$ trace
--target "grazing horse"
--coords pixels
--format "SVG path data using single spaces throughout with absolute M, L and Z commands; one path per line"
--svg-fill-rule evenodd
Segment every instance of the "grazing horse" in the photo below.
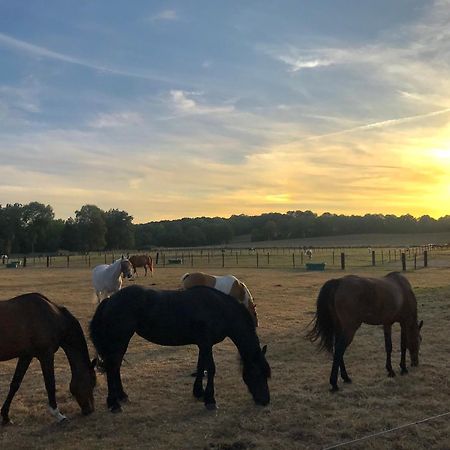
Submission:
M 129 257 L 129 260 L 132 265 L 134 274 L 137 274 L 136 268 L 139 267 L 143 267 L 145 271 L 145 276 L 147 276 L 147 267 L 150 271 L 152 277 L 153 275 L 153 270 L 154 270 L 152 257 L 146 254 L 142 254 L 140 255 L 133 255 Z
M 81 327 L 78 321 L 66 308 L 56 305 L 39 293 L 32 293 L 19 296 L 9 300 L 0 302 L 0 361 L 5 361 L 18 357 L 18 363 L 10 387 L 8 395 L 1 409 L 2 422 L 4 425 L 10 422 L 9 411 L 12 400 L 20 385 L 32 359 L 36 357 L 40 363 L 48 396 L 50 413 L 60 422 L 67 418 L 58 410 L 55 393 L 54 354 L 60 346 L 64 351 L 69 361 L 72 374 L 70 385 L 70 391 L 75 397 L 84 415 L 90 414 L 94 409 L 94 403 L 93 392 L 96 380 L 95 369 L 95 359 L 91 364 L 85 338 Z
M 92 271 L 92 279 L 97 298 L 98 303 L 105 298 L 121 289 L 123 277 L 129 279 L 133 277 L 132 271 L 133 267 L 128 259 L 122 257 L 111 264 L 102 264 L 95 267 Z
M 188 290 L 160 291 L 148 289 L 135 285 L 124 288 L 99 304 L 90 325 L 91 338 L 99 354 L 103 360 L 107 375 L 108 389 L 107 405 L 111 412 L 121 412 L 120 402 L 128 399 L 123 389 L 120 373 L 121 362 L 134 332 L 148 341 L 161 345 L 176 346 L 195 344 L 199 347 L 197 370 L 198 374 L 193 385 L 193 395 L 199 399 L 203 397 L 206 409 L 215 409 L 214 386 L 215 365 L 212 350 L 214 345 L 229 337 L 238 348 L 243 365 L 243 379 L 257 404 L 266 405 L 271 401 L 267 380 L 270 376 L 270 367 L 265 358 L 266 346 L 261 350 L 255 327 L 248 312 L 242 304 L 217 290 L 202 286 L 194 287 Z M 203 373 L 206 368 L 208 374 L 206 388 L 203 389 Z
M 343 382 L 351 382 L 346 370 L 343 356 L 346 349 L 352 341 L 355 333 L 362 323 L 373 325 L 383 325 L 386 351 L 386 367 L 389 377 L 394 377 L 395 373 L 392 368 L 391 359 L 392 348 L 391 333 L 392 324 L 399 321 L 401 328 L 401 357 L 400 366 L 402 375 L 408 372 L 405 359 L 406 349 L 410 350 L 411 366 L 416 366 L 420 363 L 418 358 L 421 339 L 420 332 L 424 321 L 418 323 L 417 316 L 417 302 L 411 286 L 408 280 L 398 272 L 392 272 L 381 278 L 369 278 L 349 275 L 342 278 L 329 280 L 321 288 L 317 301 L 317 308 L 313 327 L 306 335 L 312 341 L 320 340 L 319 346 L 334 354 L 330 380 L 332 391 L 338 390 L 337 381 L 339 367 Z
M 231 275 L 219 276 L 211 275 L 200 272 L 194 273 L 187 273 L 182 276 L 181 281 L 184 289 L 188 289 L 194 286 L 209 286 L 233 297 L 242 303 L 247 308 L 251 315 L 256 327 L 258 327 L 258 318 L 256 310 L 256 305 L 253 300 L 253 297 L 246 285 L 235 277 Z

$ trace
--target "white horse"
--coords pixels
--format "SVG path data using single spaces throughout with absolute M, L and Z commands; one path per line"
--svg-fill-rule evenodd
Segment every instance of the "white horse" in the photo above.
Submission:
M 194 286 L 208 286 L 216 289 L 235 298 L 242 303 L 247 308 L 251 315 L 256 327 L 258 326 L 258 318 L 256 310 L 256 305 L 254 302 L 253 297 L 246 285 L 241 281 L 232 275 L 218 276 L 208 274 L 200 272 L 188 273 L 182 276 L 181 280 L 183 288 L 187 289 Z
M 92 279 L 98 302 L 99 303 L 104 299 L 121 289 L 123 277 L 130 279 L 133 277 L 133 267 L 129 260 L 125 258 L 120 258 L 110 265 L 106 264 L 102 264 L 95 267 L 92 271 Z

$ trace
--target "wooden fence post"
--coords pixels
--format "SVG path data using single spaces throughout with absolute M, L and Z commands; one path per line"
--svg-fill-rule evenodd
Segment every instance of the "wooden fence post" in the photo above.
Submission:
M 292 258 L 293 268 L 295 268 L 295 252 L 292 253 Z
M 376 265 L 375 256 L 375 252 L 376 251 L 372 250 L 372 266 L 375 266 Z
M 424 267 L 428 267 L 428 251 L 426 250 L 425 249 L 423 253 L 424 259 Z
M 46 261 L 46 263 L 47 269 L 50 265 L 50 258 L 47 254 Z
M 342 252 L 341 255 L 341 269 L 344 270 L 345 270 L 345 253 Z
M 66 256 L 67 262 L 67 268 L 69 268 L 70 264 L 70 256 L 68 255 Z
M 402 268 L 403 271 L 406 271 L 406 255 L 403 251 L 401 254 Z
M 259 265 L 259 255 L 260 254 L 256 253 L 256 266 L 258 269 Z

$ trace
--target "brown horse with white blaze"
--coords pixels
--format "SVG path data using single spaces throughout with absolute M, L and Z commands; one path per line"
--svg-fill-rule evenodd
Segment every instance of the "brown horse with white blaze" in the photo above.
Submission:
M 129 256 L 129 260 L 133 267 L 133 270 L 134 274 L 137 274 L 136 268 L 139 267 L 143 267 L 145 271 L 145 276 L 147 276 L 147 267 L 149 271 L 150 269 L 151 276 L 153 276 L 154 267 L 153 265 L 153 261 L 150 255 L 144 254 L 140 254 L 136 255 Z
M 391 333 L 392 324 L 398 322 L 401 327 L 401 357 L 400 366 L 402 375 L 408 372 L 406 365 L 406 349 L 410 350 L 411 366 L 417 366 L 419 362 L 419 349 L 421 340 L 420 331 L 424 322 L 417 323 L 417 302 L 411 286 L 408 280 L 398 272 L 392 272 L 381 278 L 362 277 L 354 275 L 349 275 L 342 278 L 329 280 L 321 288 L 317 301 L 317 308 L 313 328 L 306 335 L 312 342 L 320 339 L 319 348 L 327 350 L 334 355 L 330 379 L 332 391 L 338 390 L 337 381 L 339 368 L 343 382 L 350 383 L 351 380 L 347 373 L 343 357 L 346 349 L 350 345 L 357 330 L 363 323 L 374 325 L 383 325 L 386 351 L 386 367 L 389 377 L 394 377 L 395 373 L 392 368 L 391 359 L 392 348 Z
M 94 409 L 93 391 L 96 383 L 95 367 L 95 360 L 90 362 L 87 344 L 80 323 L 66 308 L 58 306 L 41 294 L 37 293 L 23 294 L 7 301 L 0 301 L 0 362 L 18 357 L 18 362 L 10 387 L 8 395 L 1 409 L 2 423 L 7 425 L 10 421 L 9 412 L 11 403 L 33 358 L 36 357 L 40 363 L 48 396 L 50 413 L 60 422 L 67 418 L 58 410 L 55 392 L 54 355 L 60 346 L 68 358 L 72 374 L 70 385 L 70 390 L 76 399 L 84 415 L 90 414 Z

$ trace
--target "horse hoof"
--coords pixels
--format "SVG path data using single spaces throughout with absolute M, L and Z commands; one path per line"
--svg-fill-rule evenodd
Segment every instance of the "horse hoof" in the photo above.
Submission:
M 209 404 L 205 404 L 206 409 L 209 411 L 213 411 L 217 410 L 217 406 L 216 403 L 207 403 Z
M 396 375 L 394 371 L 392 371 L 388 373 L 388 377 L 390 378 L 394 378 Z
M 4 426 L 13 425 L 14 423 L 8 418 L 3 418 L 2 422 L 2 426 Z
M 204 391 L 200 391 L 196 392 L 194 390 L 193 394 L 196 399 L 201 400 L 204 396 Z
M 343 382 L 349 384 L 350 384 L 352 383 L 352 379 L 350 377 L 346 377 L 348 378 L 343 379 Z
M 404 368 L 402 368 L 401 371 L 401 375 L 405 375 L 408 374 L 408 369 Z
M 118 401 L 121 403 L 128 403 L 129 401 L 128 395 L 126 395 L 124 396 L 119 398 Z
M 119 406 L 115 406 L 110 408 L 110 412 L 114 414 L 120 413 L 122 412 L 122 408 Z
M 339 389 L 337 385 L 333 385 L 330 390 L 331 393 L 337 392 Z

